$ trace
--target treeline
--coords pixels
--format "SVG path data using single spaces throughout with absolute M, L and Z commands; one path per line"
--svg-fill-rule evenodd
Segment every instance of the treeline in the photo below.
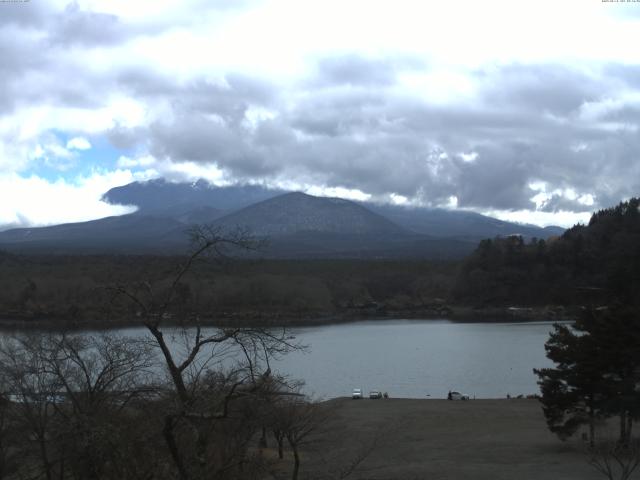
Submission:
M 476 305 L 541 305 L 550 304 L 563 305 L 606 304 L 616 300 L 637 305 L 638 299 L 635 294 L 640 288 L 640 199 L 634 198 L 613 208 L 601 210 L 593 215 L 588 225 L 578 225 L 566 231 L 561 237 L 544 240 L 533 239 L 527 243 L 521 237 L 515 236 L 482 241 L 474 253 L 464 261 L 453 289 L 453 297 L 456 301 Z
M 457 263 L 422 261 L 297 260 L 245 260 L 201 259 L 193 269 L 192 275 L 182 283 L 178 295 L 186 302 L 209 315 L 215 320 L 244 317 L 291 317 L 304 318 L 346 314 L 424 311 L 430 309 L 437 311 L 447 300 L 457 272 Z M 105 256 L 24 256 L 4 253 L 0 255 L 0 315 L 7 319 L 57 319 L 74 322 L 115 322 L 126 320 L 124 312 L 115 308 L 106 286 L 143 281 L 162 289 L 185 258 L 178 257 L 109 255 Z

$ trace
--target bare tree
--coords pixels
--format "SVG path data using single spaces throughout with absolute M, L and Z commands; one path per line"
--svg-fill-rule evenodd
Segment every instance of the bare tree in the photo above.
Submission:
M 220 259 L 236 251 L 256 249 L 258 242 L 245 231 L 225 232 L 219 229 L 204 226 L 195 228 L 191 232 L 193 250 L 165 287 L 158 290 L 146 282 L 135 285 L 118 285 L 111 288 L 115 298 L 125 298 L 134 309 L 137 315 L 150 334 L 161 353 L 171 392 L 164 418 L 162 433 L 179 478 L 185 480 L 205 478 L 222 478 L 245 463 L 248 441 L 262 424 L 253 421 L 264 399 L 273 393 L 268 380 L 271 374 L 270 359 L 298 347 L 284 329 L 280 330 L 250 327 L 202 327 L 199 312 L 184 307 L 185 278 L 198 267 L 207 266 L 207 258 Z M 229 452 L 229 437 L 224 434 L 228 425 L 234 425 L 234 432 L 244 432 L 242 441 L 235 442 L 235 451 Z M 174 327 L 166 326 L 169 319 L 173 319 Z
M 8 478 L 17 471 L 19 463 L 20 457 L 15 446 L 17 442 L 17 437 L 20 433 L 17 428 L 11 417 L 12 409 L 11 401 L 4 394 L 0 398 L 0 479 Z
M 19 449 L 33 478 L 43 477 L 50 480 L 59 475 L 60 456 L 52 441 L 56 433 L 51 427 L 54 417 L 54 405 L 59 387 L 58 379 L 47 372 L 47 366 L 39 352 L 40 339 L 34 336 L 23 336 L 25 337 L 4 339 L 0 348 L 0 371 L 3 395 L 12 401 L 17 428 L 23 432 L 22 442 L 13 446 Z
M 327 409 L 303 397 L 290 396 L 281 398 L 272 406 L 270 427 L 278 444 L 279 459 L 283 459 L 283 442 L 285 438 L 293 455 L 294 463 L 292 473 L 292 479 L 297 480 L 299 474 L 301 461 L 300 452 L 300 447 L 308 443 L 324 424 L 327 418 Z
M 628 480 L 640 464 L 640 440 L 634 439 L 627 443 L 623 443 L 618 441 L 603 441 L 588 449 L 588 463 L 609 480 Z
M 52 334 L 35 336 L 21 336 L 5 339 L 0 350 L 0 362 L 2 386 L 5 396 L 11 400 L 10 411 L 11 422 L 21 433 L 22 441 L 11 445 L 24 459 L 21 473 L 28 478 L 99 478 L 136 478 L 124 473 L 130 463 L 138 460 L 130 456 L 131 436 L 125 433 L 137 419 L 133 409 L 124 410 L 128 403 L 141 389 L 150 358 L 147 351 L 129 339 L 106 335 L 100 336 Z
M 40 351 L 45 363 L 47 373 L 56 377 L 59 384 L 59 395 L 63 396 L 65 402 L 56 402 L 57 430 L 61 445 L 65 450 L 65 461 L 76 477 L 92 479 L 106 476 L 121 476 L 122 461 L 113 461 L 130 441 L 122 435 L 123 411 L 131 400 L 147 387 L 152 359 L 150 350 L 134 339 L 111 335 L 62 335 L 48 337 Z M 133 413 L 128 411 L 126 417 Z

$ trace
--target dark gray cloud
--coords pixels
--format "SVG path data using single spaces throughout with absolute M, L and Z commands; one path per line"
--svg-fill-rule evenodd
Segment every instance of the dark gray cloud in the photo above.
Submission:
M 0 13 L 0 28 L 4 28 L 8 26 L 14 26 L 22 28 L 35 29 L 39 28 L 45 25 L 49 16 L 53 14 L 54 10 L 45 2 L 2 2 Z
M 114 82 L 116 87 L 125 91 L 135 97 L 154 97 L 165 96 L 171 98 L 175 96 L 180 89 L 175 79 L 171 75 L 159 72 L 146 66 L 134 66 L 132 67 L 126 67 L 114 74 Z
M 328 85 L 332 87 L 343 85 L 365 86 L 390 85 L 395 83 L 396 75 L 396 67 L 393 62 L 382 60 L 373 60 L 364 58 L 358 55 L 353 54 L 344 56 L 322 59 L 318 65 L 318 73 L 314 81 L 317 85 Z
M 609 79 L 618 82 L 622 82 L 628 86 L 637 88 L 640 87 L 640 65 L 632 64 L 608 64 L 603 70 L 604 75 Z
M 36 2 L 26 4 L 9 4 L 0 20 L 0 107 L 5 114 L 22 106 L 43 105 L 93 109 L 106 105 L 110 93 L 128 97 L 150 107 L 162 105 L 163 116 L 131 129 L 119 124 L 104 133 L 115 147 L 150 154 L 164 161 L 215 164 L 236 181 L 292 182 L 358 189 L 381 198 L 393 194 L 440 206 L 456 196 L 459 206 L 486 209 L 533 209 L 531 183 L 545 183 L 548 191 L 572 189 L 579 195 L 592 194 L 600 207 L 640 193 L 640 134 L 640 103 L 613 100 L 620 91 L 637 92 L 640 88 L 640 71 L 637 66 L 611 65 L 587 72 L 556 64 L 492 66 L 471 74 L 477 97 L 445 104 L 426 100 L 399 87 L 401 72 L 429 72 L 429 65 L 420 60 L 391 56 L 376 58 L 353 54 L 323 57 L 306 80 L 284 87 L 258 77 L 228 71 L 214 77 L 199 75 L 177 79 L 174 71 L 157 71 L 143 64 L 116 67 L 97 73 L 89 69 L 75 53 L 125 46 L 130 40 L 175 27 L 169 23 L 131 25 L 116 16 L 82 9 L 75 3 L 56 13 Z M 547 211 L 584 208 L 574 200 L 556 194 L 542 207 Z M 212 6 L 200 0 L 189 3 L 222 12 L 238 7 L 235 2 L 223 1 Z
M 505 108 L 524 108 L 530 111 L 547 112 L 557 115 L 565 116 L 579 109 L 583 104 L 597 99 L 608 92 L 612 85 L 604 84 L 600 81 L 566 67 L 557 65 L 509 65 L 492 72 L 480 71 L 476 75 L 485 82 L 485 100 L 488 104 Z
M 12 26 L 0 28 L 0 79 L 0 106 L 3 112 L 11 112 L 21 101 L 28 101 L 28 97 L 33 95 L 41 90 L 33 83 L 40 83 L 34 78 L 42 68 L 46 69 L 51 63 L 44 50 L 40 48 L 40 42 L 28 32 L 17 30 Z M 31 77 L 26 76 L 33 73 Z
M 478 102 L 440 106 L 392 92 L 384 82 L 377 88 L 355 89 L 338 79 L 333 88 L 327 88 L 326 75 L 321 83 L 308 82 L 306 94 L 291 106 L 270 85 L 243 78 L 240 83 L 231 76 L 224 87 L 199 82 L 177 89 L 152 87 L 165 82 L 132 82 L 135 88 L 175 96 L 173 121 L 155 123 L 142 137 L 147 138 L 152 154 L 165 160 L 215 164 L 239 181 L 288 179 L 361 190 L 376 196 L 399 194 L 434 205 L 445 204 L 454 195 L 461 207 L 492 209 L 532 209 L 535 192 L 529 186 L 534 182 L 545 182 L 549 191 L 571 189 L 580 194 L 592 194 L 602 205 L 623 195 L 636 194 L 640 185 L 636 155 L 640 148 L 640 138 L 632 129 L 612 131 L 580 118 L 584 103 L 604 101 L 611 94 L 605 85 L 598 91 L 598 83 L 582 74 L 558 67 L 518 65 L 495 71 L 490 87 L 481 88 Z M 275 118 L 247 125 L 247 112 L 258 105 L 274 111 Z M 552 197 L 544 209 L 551 212 L 563 207 L 583 210 L 588 207 L 562 197 Z M 638 125 L 633 108 L 617 112 L 627 115 L 626 121 Z M 635 172 L 633 178 L 621 172 Z
M 110 45 L 123 42 L 136 32 L 126 27 L 116 15 L 89 11 L 84 11 L 75 3 L 70 3 L 62 13 L 58 13 L 51 22 L 49 39 L 52 43 L 64 46 L 79 45 L 85 46 Z
M 146 141 L 147 129 L 142 127 L 127 128 L 119 124 L 117 124 L 105 132 L 106 137 L 108 140 L 115 148 L 123 150 L 129 150 L 133 149 Z
M 349 92 L 333 92 L 329 93 L 317 92 L 304 102 L 296 106 L 290 113 L 288 118 L 292 127 L 310 135 L 323 135 L 333 137 L 352 134 L 362 130 L 371 131 L 381 128 L 384 121 L 384 116 L 377 116 L 385 111 L 386 98 L 378 93 L 365 91 Z
M 89 71 L 80 58 L 76 58 L 67 48 L 76 44 L 84 47 L 118 43 L 127 39 L 125 31 L 116 16 L 83 11 L 73 2 L 61 12 L 53 10 L 52 6 L 44 6 L 44 2 L 9 2 L 0 6 L 0 103 L 5 114 L 21 106 L 38 105 L 59 105 L 68 107 L 93 108 L 101 106 L 106 99 L 97 93 L 106 91 L 110 80 Z

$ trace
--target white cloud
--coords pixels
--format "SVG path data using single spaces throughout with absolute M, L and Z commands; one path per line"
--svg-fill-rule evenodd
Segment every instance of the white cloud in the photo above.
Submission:
M 349 189 L 341 187 L 326 187 L 311 186 L 309 187 L 300 189 L 310 195 L 328 197 L 335 197 L 359 201 L 368 201 L 372 196 L 357 189 Z
M 91 144 L 86 138 L 82 137 L 75 137 L 67 141 L 66 148 L 70 150 L 86 150 L 91 149 Z
M 118 168 L 128 168 L 145 167 L 149 167 L 157 163 L 157 160 L 153 156 L 149 155 L 145 155 L 140 157 L 132 158 L 125 156 L 121 156 L 118 158 L 117 165 Z
M 396 194 L 392 194 L 390 195 L 391 199 L 391 202 L 396 205 L 406 205 L 409 203 L 409 199 L 405 196 Z
M 583 205 L 591 207 L 595 204 L 595 200 L 593 195 L 589 194 L 584 194 L 577 198 L 577 202 Z
M 473 152 L 467 153 L 463 152 L 459 154 L 459 155 L 463 161 L 467 163 L 471 163 L 475 161 L 478 157 L 478 153 L 477 152 Z
M 215 185 L 222 186 L 234 183 L 227 178 L 224 172 L 214 165 L 205 164 L 201 164 L 194 162 L 175 162 L 165 161 L 157 163 L 157 171 L 164 177 L 173 181 L 188 181 L 200 179 L 204 179 Z
M 135 207 L 110 205 L 100 200 L 102 194 L 111 188 L 129 183 L 139 178 L 126 169 L 109 172 L 98 172 L 86 177 L 79 177 L 71 181 L 59 180 L 52 182 L 34 175 L 26 177 L 15 174 L 0 174 L 0 225 L 21 226 L 42 226 L 63 223 L 85 221 L 115 215 L 120 215 L 133 212 Z
M 486 210 L 479 213 L 506 221 L 527 224 L 532 224 L 540 226 L 558 226 L 568 228 L 579 223 L 587 224 L 593 212 L 589 211 L 578 212 L 568 211 L 546 212 L 540 211 L 520 210 L 512 211 L 490 210 Z

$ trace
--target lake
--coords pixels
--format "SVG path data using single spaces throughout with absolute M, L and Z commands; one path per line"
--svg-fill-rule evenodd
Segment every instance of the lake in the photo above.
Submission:
M 544 345 L 554 322 L 500 323 L 466 323 L 432 320 L 395 320 L 362 322 L 295 329 L 297 339 L 310 346 L 308 353 L 294 352 L 278 362 L 275 369 L 306 381 L 305 391 L 319 398 L 327 398 L 350 395 L 354 387 L 363 388 L 366 394 L 371 390 L 387 391 L 392 397 L 431 398 L 445 398 L 448 390 L 457 390 L 479 398 L 503 398 L 507 395 L 530 394 L 539 392 L 532 369 L 553 365 L 545 356 Z
M 477 398 L 503 398 L 508 394 L 513 395 L 539 393 L 533 369 L 552 365 L 545 355 L 544 345 L 554 322 L 498 323 L 464 323 L 441 320 L 377 320 L 291 329 L 297 341 L 308 346 L 305 352 L 296 351 L 271 364 L 272 369 L 291 378 L 305 380 L 304 391 L 315 398 L 322 399 L 351 395 L 353 388 L 360 387 L 367 395 L 370 390 L 387 391 L 391 397 L 423 398 L 445 398 L 449 390 L 456 390 Z M 118 333 L 128 336 L 147 338 L 150 334 L 142 327 L 121 329 Z M 180 351 L 180 343 L 174 339 L 172 349 Z M 172 339 L 170 328 L 165 338 Z

